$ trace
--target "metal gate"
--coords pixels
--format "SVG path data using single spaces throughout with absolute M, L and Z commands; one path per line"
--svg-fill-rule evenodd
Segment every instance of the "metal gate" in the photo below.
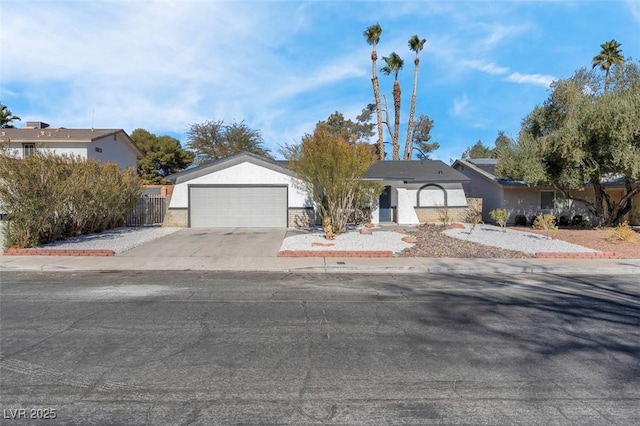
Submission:
M 160 224 L 163 223 L 166 211 L 166 197 L 158 194 L 144 194 L 139 197 L 135 204 L 131 209 L 126 219 L 126 226 L 136 226 Z

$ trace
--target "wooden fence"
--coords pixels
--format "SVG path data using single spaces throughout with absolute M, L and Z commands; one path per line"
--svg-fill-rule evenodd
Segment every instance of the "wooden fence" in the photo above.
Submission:
M 126 218 L 126 226 L 138 226 L 159 224 L 163 224 L 167 206 L 167 199 L 165 196 L 157 194 L 145 194 L 140 196 Z

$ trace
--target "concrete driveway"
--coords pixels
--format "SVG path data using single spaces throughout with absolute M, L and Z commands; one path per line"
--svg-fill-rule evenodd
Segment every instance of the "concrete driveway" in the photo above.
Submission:
M 209 257 L 213 258 L 230 257 L 276 257 L 284 238 L 290 230 L 286 228 L 186 228 L 162 238 L 149 242 L 120 254 L 119 256 L 152 258 L 157 257 L 173 258 L 177 256 L 182 257 Z

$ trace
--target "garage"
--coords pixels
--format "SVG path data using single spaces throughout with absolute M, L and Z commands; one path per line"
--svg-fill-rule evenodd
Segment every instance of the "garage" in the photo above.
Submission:
M 285 185 L 189 185 L 189 226 L 198 228 L 207 227 L 287 227 L 288 217 L 287 192 L 289 188 Z

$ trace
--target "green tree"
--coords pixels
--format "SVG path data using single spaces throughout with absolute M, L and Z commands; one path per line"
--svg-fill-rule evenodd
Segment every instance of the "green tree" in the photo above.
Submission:
M 620 49 L 621 45 L 614 39 L 611 40 L 600 45 L 601 49 L 600 53 L 593 58 L 592 63 L 592 68 L 598 67 L 605 72 L 604 89 L 605 94 L 608 90 L 609 80 L 610 74 L 610 70 L 613 65 L 622 65 L 625 61 L 625 60 Z
M 386 64 L 386 65 L 379 70 L 387 76 L 393 74 L 394 78 L 393 91 L 392 91 L 394 103 L 394 124 L 392 136 L 392 160 L 399 160 L 399 130 L 400 122 L 401 100 L 401 88 L 398 79 L 399 71 L 403 69 L 404 62 L 398 54 L 393 52 L 388 56 L 383 58 Z
M 193 162 L 195 155 L 193 152 L 182 149 L 179 139 L 168 136 L 158 136 L 143 129 L 136 129 L 131 133 L 131 138 L 143 152 L 145 156 L 137 161 L 137 172 L 145 184 L 167 184 L 165 177 L 171 174 L 179 172 L 183 170 Z
M 306 135 L 302 140 L 301 144 L 291 151 L 290 167 L 304 183 L 319 210 L 324 224 L 329 219 L 334 233 L 339 234 L 345 232 L 348 220 L 364 197 L 371 201 L 380 194 L 381 189 L 377 183 L 361 181 L 370 166 L 376 161 L 376 156 L 372 154 L 370 147 L 367 143 L 350 144 L 344 137 L 327 132 L 324 128 L 320 127 L 315 130 L 313 135 Z
M 371 109 L 365 108 L 361 114 L 357 117 L 355 122 L 350 119 L 345 119 L 344 115 L 337 111 L 330 115 L 327 120 L 318 122 L 316 128 L 320 128 L 324 130 L 329 134 L 339 136 L 346 140 L 348 143 L 353 144 L 366 142 L 374 133 L 373 129 L 374 124 L 370 123 L 371 113 Z
M 196 153 L 195 162 L 199 164 L 205 161 L 222 158 L 240 152 L 248 152 L 268 158 L 272 158 L 270 154 L 270 150 L 264 147 L 264 142 L 260 132 L 250 128 L 246 125 L 244 121 L 227 125 L 221 120 L 217 121 L 208 121 L 198 124 L 192 124 L 187 131 L 188 142 L 187 147 Z
M 418 152 L 417 157 L 422 160 L 425 159 L 429 159 L 430 153 L 438 149 L 440 146 L 438 142 L 429 142 L 431 138 L 430 132 L 434 123 L 427 115 L 420 114 L 414 124 L 414 130 L 412 133 L 412 149 L 416 149 Z
M 371 79 L 373 88 L 375 105 L 376 110 L 378 139 L 377 143 L 379 159 L 384 160 L 385 156 L 384 140 L 382 114 L 382 108 L 380 96 L 379 83 L 376 66 L 377 58 L 377 52 L 376 48 L 382 33 L 382 28 L 377 22 L 376 24 L 368 27 L 363 34 L 367 42 L 372 48 L 371 54 L 372 68 L 372 77 Z
M 348 143 L 352 145 L 364 143 L 368 143 L 369 138 L 374 134 L 374 128 L 375 124 L 371 123 L 371 117 L 374 107 L 373 105 L 369 105 L 362 110 L 361 114 L 356 117 L 356 121 L 349 119 L 345 119 L 344 115 L 337 111 L 333 113 L 325 120 L 317 122 L 315 129 L 324 131 L 329 135 L 340 137 Z M 285 159 L 290 160 L 299 148 L 301 144 L 289 144 L 285 143 L 278 146 L 278 151 Z M 377 144 L 369 145 L 372 153 L 378 158 Z
M 571 78 L 556 82 L 550 95 L 543 105 L 535 108 L 523 121 L 517 142 L 512 145 L 496 150 L 500 160 L 497 172 L 533 183 L 549 183 L 562 190 L 581 188 L 586 182 L 592 186 L 595 196 L 594 201 L 577 198 L 572 192 L 570 197 L 584 202 L 592 213 L 602 224 L 616 225 L 631 208 L 631 198 L 640 192 L 640 74 L 637 64 L 623 64 L 623 69 L 611 76 L 614 90 L 604 93 L 598 92 L 602 78 L 584 69 L 578 70 Z M 617 176 L 624 180 L 625 190 L 619 202 L 613 202 L 605 189 L 608 181 Z
M 491 148 L 483 143 L 479 139 L 475 144 L 468 148 L 464 151 L 461 157 L 463 160 L 468 159 L 493 158 L 494 153 L 494 149 Z
M 13 121 L 21 121 L 20 117 L 15 116 L 7 106 L 0 103 L 0 128 L 14 128 Z
M 412 157 L 412 152 L 414 144 L 413 139 L 414 124 L 413 123 L 415 112 L 416 97 L 418 77 L 418 70 L 420 61 L 419 56 L 419 52 L 423 49 L 427 39 L 421 39 L 416 35 L 414 35 L 410 38 L 408 43 L 410 50 L 415 52 L 414 65 L 414 72 L 413 87 L 410 108 L 404 154 L 404 160 L 410 160 Z

